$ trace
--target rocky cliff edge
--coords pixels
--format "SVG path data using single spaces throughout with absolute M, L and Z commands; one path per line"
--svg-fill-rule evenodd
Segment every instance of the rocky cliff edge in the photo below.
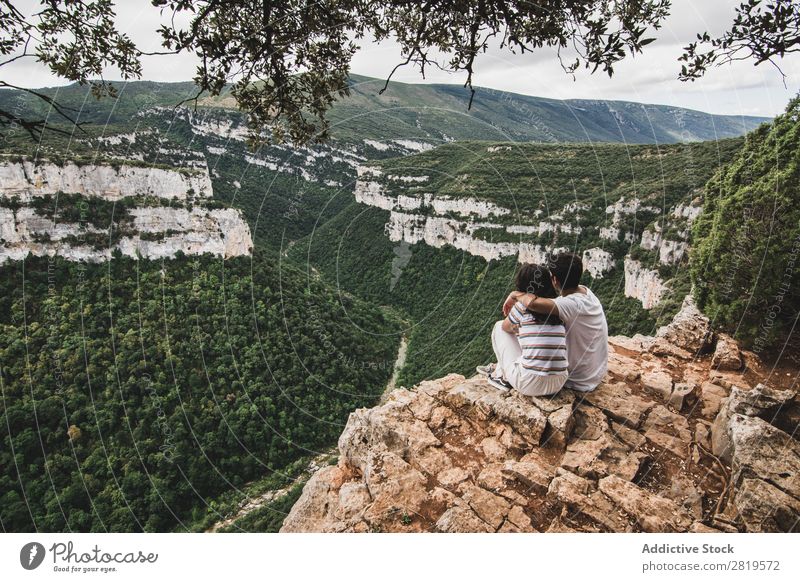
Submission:
M 283 525 L 282 532 L 420 532 L 528 532 L 599 531 L 624 532 L 799 531 L 800 525 L 800 443 L 797 438 L 800 403 L 796 389 L 788 389 L 775 382 L 786 375 L 763 369 L 753 354 L 742 352 L 731 338 L 712 335 L 708 321 L 688 299 L 674 321 L 652 337 L 612 337 L 608 377 L 594 392 L 584 394 L 566 390 L 551 398 L 531 398 L 496 391 L 480 377 L 468 379 L 456 374 L 392 392 L 385 404 L 353 412 L 339 440 L 339 464 L 322 469 L 309 480 Z

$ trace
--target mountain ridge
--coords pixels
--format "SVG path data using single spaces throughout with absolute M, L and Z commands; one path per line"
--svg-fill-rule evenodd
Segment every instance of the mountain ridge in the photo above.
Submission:
M 384 95 L 378 95 L 386 81 L 358 75 L 350 75 L 351 95 L 336 102 L 330 112 L 334 140 L 348 140 L 370 138 L 427 138 L 444 142 L 456 139 L 478 139 L 556 142 L 580 142 L 669 143 L 712 140 L 742 135 L 772 118 L 754 116 L 720 115 L 687 108 L 619 100 L 557 99 L 539 97 L 480 87 L 469 110 L 469 94 L 459 85 L 391 82 Z M 85 101 L 89 88 L 77 84 L 41 89 L 44 94 L 58 97 L 62 104 L 77 109 L 81 120 L 107 124 L 119 123 L 133 108 L 159 105 L 174 106 L 197 93 L 191 82 L 130 81 L 113 83 L 120 91 L 113 108 L 104 115 L 91 114 L 97 109 L 91 101 Z M 0 93 L 0 103 L 6 108 L 26 108 L 47 116 L 46 104 L 17 90 L 3 89 Z M 205 96 L 198 101 L 201 107 L 235 109 L 235 103 L 227 92 L 215 97 Z

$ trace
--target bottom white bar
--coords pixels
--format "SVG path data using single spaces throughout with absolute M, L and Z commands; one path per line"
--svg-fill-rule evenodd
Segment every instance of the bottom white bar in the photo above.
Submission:
M 611 578 L 615 580 L 798 580 L 798 537 L 787 534 L 487 534 L 444 535 L 428 534 L 63 534 L 1 534 L 0 539 L 0 578 L 4 580 L 99 579 L 120 581 L 149 579 L 166 580 L 217 581 L 290 579 L 352 582 L 364 580 L 449 581 L 561 580 Z

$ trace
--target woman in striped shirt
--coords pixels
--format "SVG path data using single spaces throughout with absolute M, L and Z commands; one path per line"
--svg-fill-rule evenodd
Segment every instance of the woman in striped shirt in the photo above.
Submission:
M 490 384 L 502 390 L 515 389 L 527 396 L 542 396 L 555 394 L 562 388 L 568 377 L 568 367 L 565 326 L 558 316 L 538 314 L 529 311 L 518 301 L 506 315 L 505 319 L 496 323 L 492 333 L 492 342 L 498 364 L 478 367 L 478 371 L 488 376 Z M 540 297 L 557 297 L 547 267 L 533 264 L 521 264 L 515 278 L 516 291 L 532 293 Z

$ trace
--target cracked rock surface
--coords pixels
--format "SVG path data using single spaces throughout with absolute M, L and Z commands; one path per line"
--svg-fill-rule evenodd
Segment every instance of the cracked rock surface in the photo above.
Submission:
M 676 329 L 662 331 L 659 337 L 611 338 L 609 374 L 596 390 L 587 394 L 565 390 L 551 398 L 531 398 L 495 390 L 482 377 L 466 378 L 456 374 L 392 392 L 383 405 L 353 412 L 339 440 L 339 463 L 315 473 L 283 524 L 283 532 L 525 532 L 602 531 L 619 532 L 800 531 L 800 446 L 796 431 L 800 408 L 796 390 L 768 385 L 767 375 L 752 367 L 739 371 L 720 371 L 719 357 L 696 354 L 707 336 L 706 320 L 691 321 L 696 311 L 692 305 L 676 318 Z M 676 345 L 668 342 L 686 328 L 692 331 L 692 340 Z

